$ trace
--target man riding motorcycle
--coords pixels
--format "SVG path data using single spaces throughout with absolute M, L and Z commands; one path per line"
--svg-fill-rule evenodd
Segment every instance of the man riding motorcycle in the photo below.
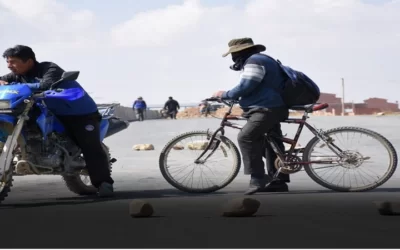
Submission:
M 64 126 L 71 139 L 81 148 L 86 164 L 92 185 L 98 189 L 98 195 L 101 197 L 113 196 L 113 180 L 109 168 L 109 163 L 107 155 L 102 146 L 100 139 L 100 125 L 101 117 L 96 104 L 86 91 L 83 97 L 74 101 L 66 101 L 58 99 L 49 99 L 45 101 L 48 108 L 59 120 Z M 3 85 L 14 83 L 20 83 L 28 85 L 33 91 L 44 91 L 49 89 L 53 83 L 61 79 L 64 70 L 54 63 L 50 62 L 38 62 L 34 52 L 30 47 L 22 45 L 18 45 L 8 49 L 3 53 L 3 57 L 7 60 L 8 67 L 12 72 L 0 77 L 0 84 Z M 67 89 L 72 88 L 82 88 L 78 82 L 74 81 L 63 81 L 58 84 L 57 88 Z

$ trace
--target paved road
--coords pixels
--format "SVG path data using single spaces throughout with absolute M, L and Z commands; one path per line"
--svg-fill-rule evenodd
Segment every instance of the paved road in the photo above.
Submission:
M 400 217 L 385 217 L 378 214 L 372 202 L 382 200 L 400 201 L 400 176 L 398 172 L 384 186 L 369 193 L 334 193 L 315 184 L 303 173 L 293 175 L 290 194 L 258 194 L 253 197 L 261 201 L 262 205 L 256 216 L 251 218 L 224 218 L 220 216 L 221 207 L 232 198 L 239 197 L 247 185 L 248 179 L 241 173 L 231 185 L 217 193 L 203 196 L 188 195 L 173 188 L 163 179 L 158 169 L 158 155 L 165 143 L 177 134 L 187 131 L 218 127 L 218 120 L 210 119 L 168 121 L 167 120 L 132 123 L 129 129 L 107 140 L 114 156 L 118 159 L 113 172 L 116 183 L 117 198 L 105 200 L 98 200 L 92 197 L 78 197 L 68 191 L 58 177 L 15 177 L 15 186 L 0 210 L 0 217 L 2 221 L 1 238 L 2 247 L 108 247 L 112 248 L 125 247 L 158 247 L 219 247 L 359 247 L 400 247 L 400 244 L 395 236 L 400 228 Z M 363 126 L 376 130 L 389 138 L 397 149 L 400 145 L 400 136 L 397 132 L 400 117 L 312 117 L 310 122 L 320 128 L 353 125 Z M 157 214 L 154 218 L 136 219 L 129 218 L 128 205 L 131 200 L 137 198 L 149 200 L 154 206 Z M 155 145 L 155 151 L 143 152 L 135 152 L 131 150 L 132 144 L 151 143 Z M 289 137 L 295 133 L 295 125 L 283 125 Z M 227 135 L 235 141 L 236 131 L 230 130 Z M 304 134 L 302 141 L 310 140 L 310 134 Z

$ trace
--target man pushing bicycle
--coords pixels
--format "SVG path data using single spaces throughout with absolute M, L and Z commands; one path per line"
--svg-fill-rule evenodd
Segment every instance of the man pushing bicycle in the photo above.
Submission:
M 243 111 L 243 117 L 249 119 L 238 135 L 238 142 L 242 155 L 245 175 L 251 175 L 250 186 L 245 194 L 252 194 L 259 191 L 265 191 L 288 192 L 288 187 L 286 183 L 290 182 L 289 175 L 283 174 L 279 174 L 279 179 L 265 188 L 277 171 L 274 166 L 274 162 L 277 156 L 269 145 L 264 145 L 263 135 L 268 132 L 272 132 L 282 135 L 280 123 L 288 118 L 289 111 L 281 96 L 287 77 L 275 60 L 259 52 L 266 51 L 265 45 L 255 45 L 251 38 L 232 39 L 228 44 L 230 50 L 222 56 L 225 57 L 230 54 L 234 63 L 230 68 L 235 71 L 242 71 L 239 84 L 229 91 L 218 91 L 212 97 L 219 97 L 223 99 L 240 99 L 239 103 Z M 263 159 L 265 147 L 268 147 L 270 157 L 267 161 L 268 174 L 266 176 Z M 283 152 L 285 147 L 282 142 L 277 143 Z

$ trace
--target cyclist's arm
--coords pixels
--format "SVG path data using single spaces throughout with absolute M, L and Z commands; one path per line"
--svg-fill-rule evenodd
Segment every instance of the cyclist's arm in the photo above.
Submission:
M 240 77 L 240 81 L 238 85 L 232 89 L 226 92 L 222 95 L 222 98 L 227 99 L 237 99 L 242 96 L 244 96 L 252 92 L 262 81 L 266 73 L 266 72 L 265 68 L 261 65 L 253 63 L 250 62 L 244 66 L 244 69 Z

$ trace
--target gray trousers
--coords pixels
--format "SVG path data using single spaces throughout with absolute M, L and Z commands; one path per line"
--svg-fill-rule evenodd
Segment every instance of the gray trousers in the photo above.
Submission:
M 268 159 L 266 159 L 268 175 L 272 177 L 277 171 L 274 166 L 274 162 L 277 156 L 270 146 L 267 145 L 263 137 L 268 132 L 273 132 L 282 136 L 281 124 L 279 123 L 287 119 L 289 113 L 287 108 L 271 108 L 269 109 L 256 109 L 244 110 L 243 116 L 249 119 L 238 135 L 238 142 L 242 155 L 245 175 L 262 176 L 265 174 L 265 168 L 263 158 L 265 155 L 265 150 L 268 149 Z M 284 174 L 280 174 L 279 179 L 284 182 L 290 182 L 289 175 Z M 281 141 L 276 143 L 284 152 L 284 145 Z

